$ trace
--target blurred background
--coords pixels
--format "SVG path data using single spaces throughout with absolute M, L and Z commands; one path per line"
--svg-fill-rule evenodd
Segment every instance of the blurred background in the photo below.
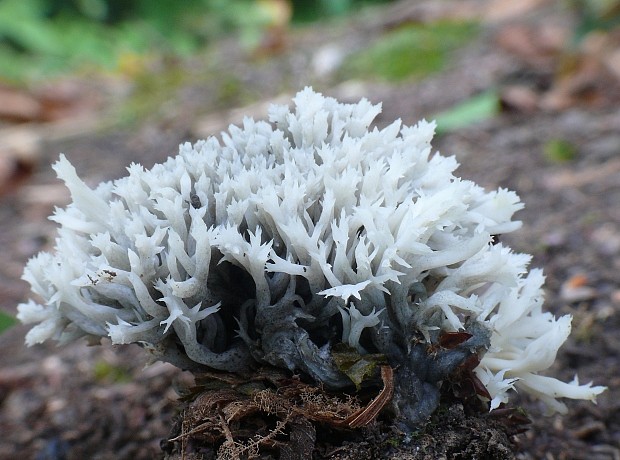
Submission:
M 310 0 L 186 0 L 182 2 L 166 0 L 159 2 L 144 0 L 1 0 L 0 5 L 0 76 L 9 81 L 47 77 L 73 71 L 102 70 L 113 72 L 136 71 L 141 61 L 154 57 L 185 57 L 199 52 L 224 36 L 236 34 L 246 47 L 283 45 L 262 42 L 272 30 L 350 14 L 365 5 L 389 3 L 385 0 Z
M 620 23 L 620 2 L 616 0 L 523 0 L 516 5 L 506 0 L 423 1 L 355 0 L 167 0 L 156 2 L 145 0 L 0 0 L 0 123 L 48 122 L 82 111 L 108 109 L 120 99 L 122 110 L 113 114 L 127 123 L 162 109 L 165 100 L 191 86 L 209 89 L 208 110 L 242 105 L 310 84 L 332 86 L 346 81 L 413 82 L 446 68 L 452 52 L 485 33 L 497 44 L 529 64 L 529 71 L 540 74 L 539 87 L 560 84 L 564 87 L 543 103 L 546 108 L 558 108 L 571 104 L 575 98 L 586 100 L 607 97 L 597 92 L 593 79 L 603 82 L 620 74 L 620 53 L 617 27 Z M 562 16 L 547 16 L 547 26 L 537 23 L 519 27 L 514 24 L 542 9 L 558 11 Z M 516 104 L 528 104 L 526 91 L 509 93 Z M 477 102 L 484 106 L 491 97 Z
M 309 61 L 298 59 L 296 67 L 304 70 L 305 85 L 335 72 L 338 76 L 330 82 L 378 77 L 390 81 L 419 78 L 441 69 L 446 51 L 463 45 L 486 25 L 501 26 L 542 5 L 555 4 L 567 21 L 561 26 L 552 20 L 548 29 L 500 33 L 500 38 L 532 61 L 547 54 L 561 54 L 556 71 L 563 74 L 580 71 L 583 54 L 597 54 L 613 72 L 618 72 L 618 62 L 616 28 L 620 22 L 620 3 L 616 0 L 525 0 L 516 5 L 504 0 L 426 1 L 350 0 L 195 0 L 154 2 L 146 0 L 0 0 L 0 119 L 25 121 L 58 117 L 68 89 L 33 92 L 42 108 L 35 115 L 34 102 L 10 93 L 23 91 L 70 76 L 88 79 L 129 79 L 136 91 L 165 92 L 202 72 L 205 81 L 214 74 L 222 74 L 221 61 L 213 62 L 214 48 L 221 47 L 224 40 L 234 40 L 243 52 L 242 58 L 265 59 L 292 49 L 300 37 L 290 31 L 306 30 L 305 40 L 318 47 Z M 242 74 L 225 74 L 226 88 L 221 89 L 221 98 L 244 92 L 247 99 L 253 97 Z M 359 26 L 370 35 L 341 43 L 328 43 L 337 29 Z M 326 26 L 330 30 L 327 37 L 310 37 L 326 33 Z M 233 53 L 228 59 L 241 59 Z

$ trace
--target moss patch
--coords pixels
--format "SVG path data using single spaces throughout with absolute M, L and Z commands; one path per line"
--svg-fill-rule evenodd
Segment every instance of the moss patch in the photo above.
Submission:
M 430 75 L 443 69 L 453 51 L 469 41 L 477 35 L 478 28 L 476 24 L 471 22 L 438 22 L 430 24 L 414 24 L 405 26 L 384 35 L 378 41 L 368 48 L 351 56 L 345 63 L 343 67 L 343 76 L 349 78 L 377 78 L 389 81 L 399 81 L 407 79 L 421 78 Z

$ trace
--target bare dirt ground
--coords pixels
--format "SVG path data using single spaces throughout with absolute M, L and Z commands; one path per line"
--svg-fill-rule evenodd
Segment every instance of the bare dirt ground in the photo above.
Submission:
M 384 104 L 379 126 L 400 117 L 408 125 L 491 87 L 500 90 L 505 110 L 489 120 L 439 136 L 433 146 L 444 154 L 455 154 L 462 165 L 458 172 L 486 187 L 505 187 L 516 190 L 527 207 L 518 214 L 525 226 L 503 240 L 517 251 L 534 254 L 533 266 L 545 268 L 548 310 L 573 316 L 573 332 L 549 374 L 570 381 L 577 372 L 581 381 L 610 387 L 595 404 L 570 401 L 568 415 L 545 417 L 539 404 L 517 397 L 513 403 L 524 408 L 533 422 L 525 433 L 509 437 L 492 417 L 466 415 L 458 405 L 447 406 L 408 443 L 380 425 L 317 443 L 314 458 L 352 459 L 371 458 L 421 458 L 620 459 L 620 96 L 620 83 L 601 70 L 578 81 L 557 81 L 557 66 L 562 52 L 555 48 L 527 47 L 528 38 L 556 26 L 560 30 L 572 21 L 567 11 L 554 1 L 529 1 L 529 10 L 513 13 L 504 4 L 503 17 L 485 20 L 480 39 L 460 50 L 447 70 L 421 81 L 392 84 L 364 81 L 338 83 L 335 77 L 319 76 L 313 63 L 320 48 L 334 43 L 360 48 L 398 21 L 476 13 L 481 16 L 480 2 L 439 2 L 415 9 L 407 1 L 340 24 L 289 31 L 285 53 L 253 59 L 227 41 L 215 52 L 223 75 L 236 75 L 252 100 L 267 101 L 284 93 L 290 94 L 307 84 L 346 101 L 365 97 Z M 17 326 L 0 335 L 0 459 L 161 459 L 160 440 L 167 438 L 179 407 L 175 389 L 191 381 L 191 376 L 163 363 L 144 368 L 146 356 L 136 347 L 87 347 L 83 342 L 59 348 L 52 344 L 26 348 L 23 344 L 24 326 Z M 108 122 L 62 136 L 45 124 L 30 123 L 27 128 L 41 135 L 33 161 L 29 156 L 25 176 L 5 188 L 0 203 L 0 245 L 5 255 L 0 271 L 0 307 L 11 314 L 28 295 L 28 284 L 19 280 L 25 261 L 38 251 L 53 247 L 54 224 L 46 220 L 55 205 L 66 203 L 68 197 L 48 166 L 64 151 L 89 184 L 120 177 L 131 161 L 149 166 L 176 152 L 178 142 L 200 138 L 225 128 L 229 121 L 239 121 L 239 112 L 223 110 L 212 94 L 221 88 L 216 77 L 211 82 L 187 83 L 169 94 L 159 110 L 132 125 L 103 128 Z M 564 162 L 543 154 L 550 141 L 560 139 L 569 142 L 575 154 Z M 257 118 L 265 116 L 266 104 L 255 104 L 244 110 Z

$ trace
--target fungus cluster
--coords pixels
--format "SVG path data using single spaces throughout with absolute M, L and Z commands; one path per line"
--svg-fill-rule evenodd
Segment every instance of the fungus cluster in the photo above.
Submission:
M 523 206 L 515 193 L 504 189 L 487 192 L 473 182 L 455 177 L 456 159 L 431 153 L 434 124 L 424 121 L 410 127 L 396 121 L 383 129 L 368 129 L 382 108 L 365 100 L 345 105 L 306 88 L 293 99 L 294 107 L 272 106 L 268 122 L 245 119 L 242 127 L 231 126 L 221 137 L 181 145 L 179 154 L 149 170 L 132 163 L 126 177 L 89 189 L 63 155 L 53 167 L 70 191 L 72 203 L 51 218 L 60 225 L 54 253 L 41 252 L 29 261 L 24 276 L 41 302 L 30 301 L 19 306 L 19 320 L 35 324 L 25 337 L 29 346 L 52 338 L 64 343 L 83 337 L 96 341 L 108 336 L 114 344 L 140 343 L 157 358 L 187 369 L 206 368 L 244 374 L 263 363 L 301 373 L 333 390 L 353 384 L 334 360 L 333 348 L 342 343 L 360 355 L 381 353 L 396 370 L 396 404 L 403 419 L 412 424 L 427 417 L 437 407 L 441 383 L 473 354 L 481 360 L 474 371 L 489 393 L 491 410 L 507 400 L 509 390 L 518 389 L 540 398 L 551 410 L 566 410 L 558 398 L 594 399 L 604 388 L 562 382 L 539 373 L 550 367 L 570 331 L 571 316 L 557 318 L 543 310 L 542 271 L 528 268 L 530 257 L 494 241 L 494 236 L 520 228 L 512 215 Z M 453 347 L 429 349 L 447 333 L 466 331 L 465 340 Z

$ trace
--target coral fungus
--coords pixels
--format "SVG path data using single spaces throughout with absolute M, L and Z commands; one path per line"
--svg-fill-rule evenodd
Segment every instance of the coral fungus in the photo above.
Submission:
M 63 155 L 53 168 L 71 191 L 72 203 L 51 217 L 61 226 L 54 253 L 41 253 L 29 261 L 24 276 L 43 303 L 28 302 L 19 306 L 19 318 L 25 323 L 36 323 L 25 338 L 29 345 L 52 338 L 64 342 L 85 336 L 92 340 L 107 336 L 115 343 L 140 343 L 158 358 L 188 369 L 205 368 L 244 373 L 263 363 L 302 373 L 331 389 L 345 388 L 353 382 L 334 361 L 334 347 L 342 342 L 360 354 L 381 354 L 396 371 L 394 403 L 403 421 L 411 425 L 426 418 L 438 405 L 440 384 L 474 354 L 481 361 L 474 371 L 487 390 L 495 409 L 515 387 L 540 398 L 553 410 L 565 409 L 559 398 L 594 399 L 604 388 L 563 382 L 538 374 L 549 367 L 570 331 L 570 316 L 556 318 L 543 310 L 543 275 L 539 269 L 526 270 L 531 256 L 515 253 L 501 243 L 493 244 L 493 236 L 520 228 L 511 216 L 523 206 L 515 193 L 504 189 L 488 192 L 472 182 L 455 177 L 456 159 L 431 153 L 434 124 L 422 120 L 412 128 L 396 121 L 383 129 L 368 129 L 381 108 L 365 100 L 346 105 L 307 88 L 296 95 L 292 112 L 287 106 L 272 106 L 268 122 L 245 119 L 242 127 L 231 126 L 221 137 L 180 146 L 180 154 L 148 170 L 132 163 L 127 177 L 90 189 L 79 179 L 73 166 Z M 465 340 L 452 347 L 435 347 L 444 333 L 466 331 Z

